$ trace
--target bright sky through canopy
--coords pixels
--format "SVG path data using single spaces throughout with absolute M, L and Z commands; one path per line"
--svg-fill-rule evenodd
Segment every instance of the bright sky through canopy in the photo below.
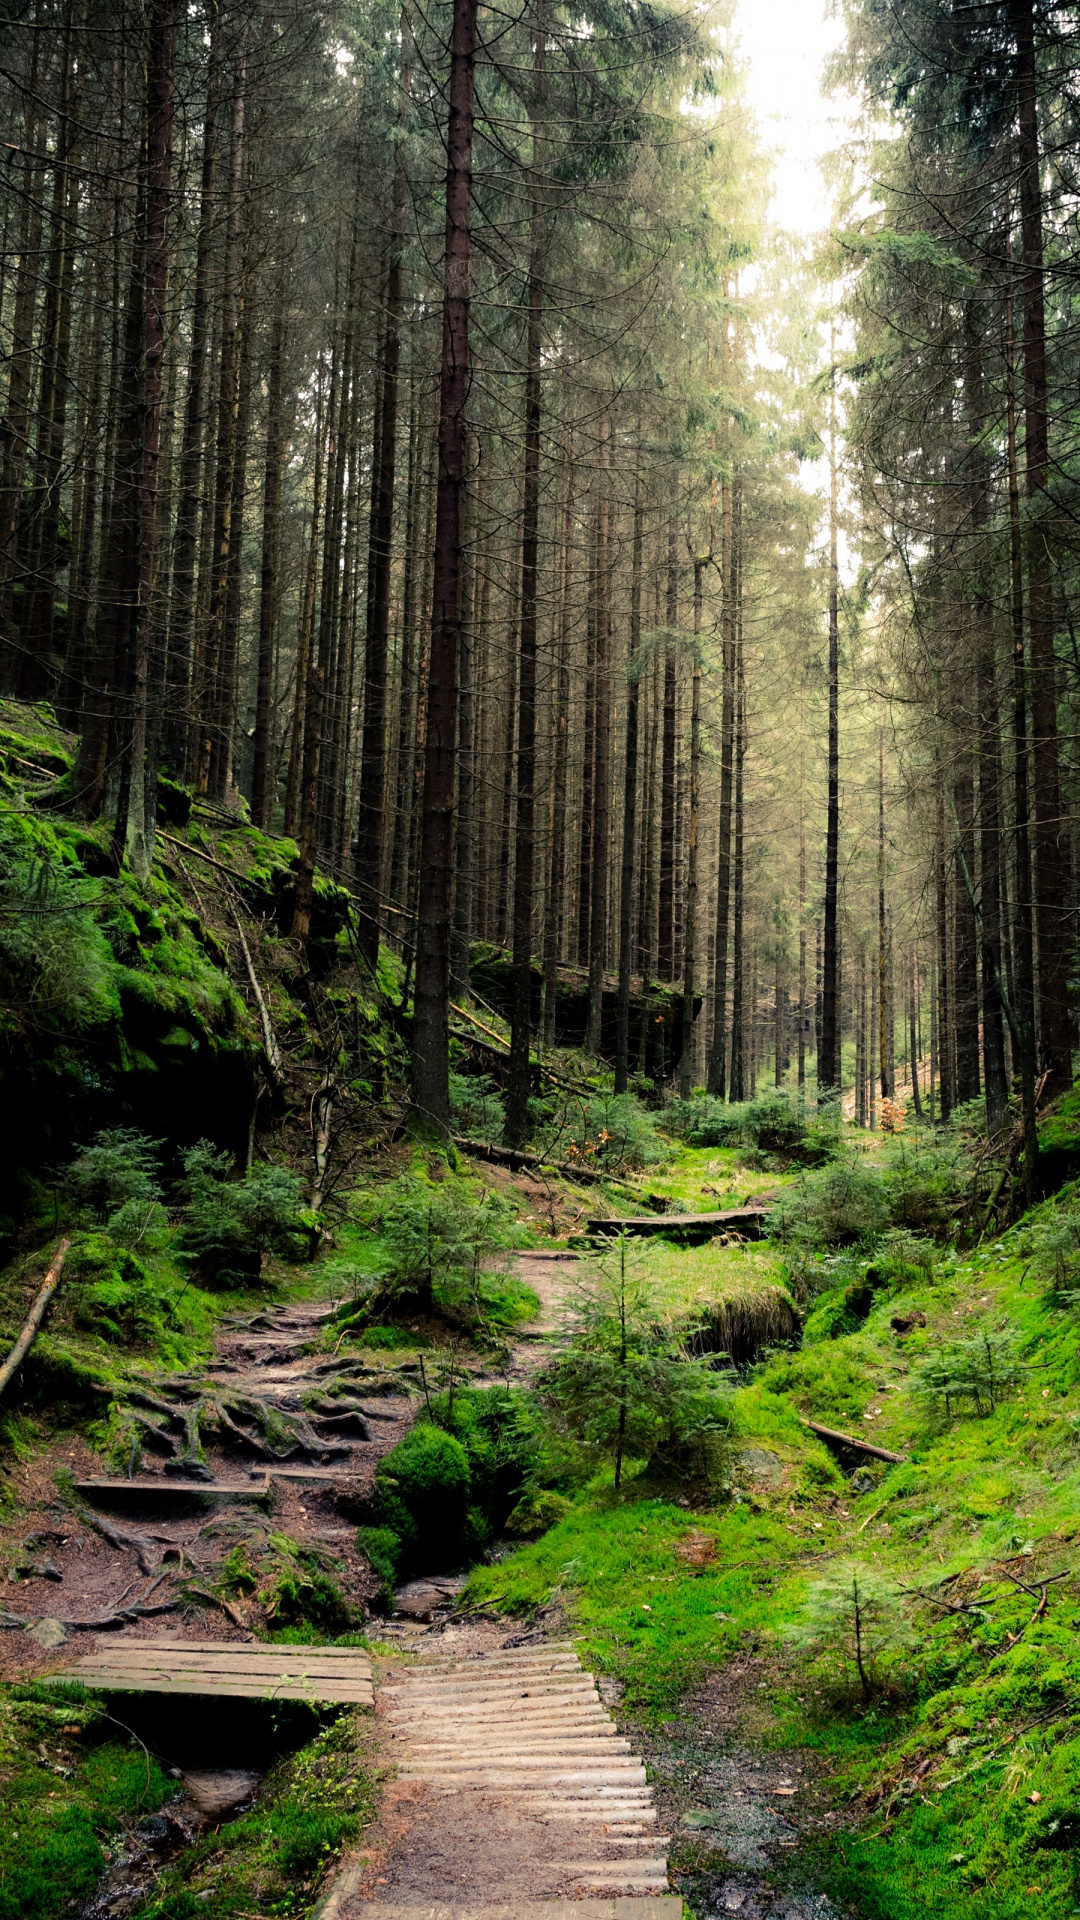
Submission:
M 774 195 L 770 214 L 777 225 L 804 236 L 828 226 L 829 199 L 817 160 L 842 139 L 847 104 L 842 95 L 831 100 L 820 91 L 823 61 L 843 42 L 843 22 L 837 17 L 828 18 L 828 0 L 737 0 L 735 26 L 746 67 L 747 96 L 759 120 L 763 142 L 774 154 Z

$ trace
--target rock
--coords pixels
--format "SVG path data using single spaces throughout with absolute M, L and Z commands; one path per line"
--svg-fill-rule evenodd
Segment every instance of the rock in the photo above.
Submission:
M 26 1631 L 43 1649 L 52 1650 L 64 1644 L 69 1637 L 68 1630 L 60 1620 L 46 1617 L 26 1627 Z
M 232 1810 L 250 1800 L 262 1777 L 260 1773 L 248 1770 L 230 1769 L 185 1770 L 182 1776 L 184 1784 L 200 1815 L 213 1822 L 219 1821 Z
M 750 1447 L 742 1450 L 738 1457 L 738 1466 L 749 1478 L 774 1485 L 780 1482 L 783 1476 L 784 1462 L 777 1454 L 762 1448 Z

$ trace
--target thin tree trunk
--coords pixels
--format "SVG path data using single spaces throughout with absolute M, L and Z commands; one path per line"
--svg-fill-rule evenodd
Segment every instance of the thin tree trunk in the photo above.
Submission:
M 1037 1189 L 1038 1136 L 1035 1086 L 1036 1054 L 1029 753 L 1025 643 L 1023 553 L 1017 450 L 1017 412 L 1015 388 L 1015 351 L 1011 262 L 1007 267 L 1005 295 L 1006 431 L 1010 541 L 1010 628 L 1013 674 L 1013 718 L 1014 888 L 1013 937 L 1018 1037 L 1018 1063 L 1024 1144 L 1023 1181 L 1025 1205 L 1034 1205 Z M 1006 237 L 1006 260 L 1010 262 L 1010 242 Z
M 360 900 L 357 933 L 359 947 L 371 968 L 377 964 L 385 837 L 386 769 L 386 691 L 389 649 L 395 484 L 406 189 L 404 137 L 411 86 L 411 28 L 407 9 L 403 9 L 398 139 L 395 150 L 382 363 L 377 465 L 373 474 L 368 565 L 368 612 L 365 653 L 363 732 L 355 866 L 356 889 Z
M 690 1098 L 693 1080 L 693 1048 L 698 877 L 698 851 L 700 795 L 701 692 L 702 670 L 700 646 L 704 568 L 708 561 L 699 558 L 695 561 L 693 612 L 694 651 L 692 673 L 689 811 L 687 829 L 686 893 L 684 939 L 682 1043 L 680 1061 L 680 1094 L 685 1101 Z
M 675 634 L 678 618 L 678 580 L 676 560 L 676 525 L 673 517 L 668 523 L 668 545 L 666 622 L 668 633 L 664 662 L 658 910 L 659 918 L 658 953 L 658 974 L 669 983 L 675 975 L 675 880 L 676 746 L 676 671 Z
M 272 326 L 267 374 L 267 406 L 263 496 L 263 516 L 257 654 L 257 677 L 251 812 L 255 826 L 266 827 L 274 804 L 270 778 L 271 758 L 272 701 L 280 555 L 281 495 L 284 431 L 284 372 L 285 316 L 288 270 L 284 263 L 280 266 Z
M 632 547 L 629 655 L 627 665 L 627 694 L 619 932 L 619 965 L 616 1018 L 615 1094 L 625 1093 L 629 1083 L 630 986 L 633 967 L 634 885 L 637 839 L 638 735 L 639 731 L 643 509 L 641 474 L 636 477 Z
M 539 560 L 542 328 L 544 293 L 545 217 L 541 167 L 541 130 L 543 107 L 546 27 L 543 0 L 538 0 L 534 29 L 530 251 L 527 303 L 522 513 L 517 742 L 517 779 L 513 908 L 510 1054 L 507 1084 L 505 1139 L 511 1147 L 523 1147 L 528 1131 L 529 1074 L 532 992 L 532 929 L 535 846 L 536 680 Z
M 457 676 L 461 614 L 461 514 L 466 462 L 466 409 L 469 381 L 469 298 L 472 149 L 477 0 L 454 0 L 447 137 L 446 220 L 439 437 L 439 457 L 417 917 L 415 988 L 411 1060 L 412 1108 L 420 1127 L 446 1137 L 449 1131 L 449 971 L 451 927 L 454 767 L 457 727 Z
M 1050 468 L 1047 401 L 1041 165 L 1037 94 L 1038 79 L 1034 37 L 1034 0 L 1009 0 L 1009 12 L 1016 40 L 1018 115 L 1017 165 L 1022 255 L 1025 489 L 1030 505 L 1025 532 L 1028 622 L 1030 661 L 1035 894 L 1038 941 L 1038 1006 L 1040 1067 L 1048 1075 L 1047 1094 L 1068 1090 L 1072 1085 L 1069 1003 L 1070 945 L 1070 894 L 1065 821 L 1061 801 L 1054 631 L 1054 574 L 1050 503 L 1047 492 Z
M 818 1064 L 818 1101 L 840 1093 L 839 977 L 838 956 L 839 808 L 839 746 L 838 713 L 839 677 L 837 484 L 835 434 L 835 372 L 831 409 L 830 464 L 830 517 L 828 675 L 827 815 L 824 907 L 821 1052 Z
M 178 474 L 166 674 L 167 691 L 163 747 L 166 770 L 174 777 L 182 777 L 185 769 L 186 742 L 192 719 L 189 710 L 191 683 L 196 564 L 207 386 L 207 356 L 211 309 L 209 281 L 213 242 L 220 45 L 219 0 L 206 0 L 206 29 L 209 45 L 206 101 L 204 117 L 199 213 L 192 295 L 186 405 Z
M 589 948 L 589 1005 L 585 1047 L 594 1058 L 601 1054 L 603 989 L 608 933 L 608 871 L 610 808 L 610 648 L 611 626 L 610 591 L 610 496 L 606 475 L 608 460 L 608 424 L 602 425 L 600 496 L 597 518 L 595 582 L 596 650 L 595 654 L 596 718 L 594 784 L 594 814 L 591 826 L 593 845 L 591 864 L 591 918 Z

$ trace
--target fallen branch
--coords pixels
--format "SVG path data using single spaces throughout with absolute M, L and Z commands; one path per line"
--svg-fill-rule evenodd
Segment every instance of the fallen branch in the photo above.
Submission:
M 263 1035 L 264 1051 L 271 1076 L 279 1092 L 285 1090 L 283 1057 L 273 1027 L 268 1007 L 257 976 L 249 946 L 239 917 L 233 904 L 228 902 L 229 911 L 238 936 L 249 980 L 256 1003 Z
M 0 1395 L 5 1390 L 32 1345 L 51 1300 L 59 1284 L 65 1257 L 70 1248 L 70 1239 L 64 1238 L 60 1242 L 39 1293 L 10 1353 L 0 1370 Z
M 907 1456 L 877 1446 L 855 1437 L 826 1427 L 808 1419 L 802 1418 L 800 1423 L 825 1441 L 845 1446 L 891 1463 L 902 1463 Z

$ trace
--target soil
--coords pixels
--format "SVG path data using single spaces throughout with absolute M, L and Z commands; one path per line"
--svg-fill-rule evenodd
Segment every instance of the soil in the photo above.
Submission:
M 257 1503 L 214 1501 L 213 1481 L 261 1476 L 267 1462 L 238 1435 L 226 1447 L 217 1434 L 205 1448 L 206 1492 L 185 1500 L 171 1490 L 177 1463 L 150 1458 L 138 1471 L 139 1492 L 119 1490 L 106 1507 L 93 1508 L 56 1487 L 59 1468 L 78 1479 L 102 1477 L 102 1463 L 82 1438 L 71 1437 L 9 1471 L 10 1517 L 0 1529 L 0 1565 L 8 1569 L 0 1619 L 0 1679 L 27 1678 L 60 1665 L 70 1652 L 96 1651 L 119 1640 L 151 1638 L 164 1612 L 170 1634 L 185 1638 L 233 1638 L 269 1624 L 258 1595 L 234 1595 L 216 1603 L 210 1591 L 225 1558 L 242 1543 L 256 1561 L 275 1533 L 322 1555 L 330 1575 L 359 1619 L 368 1616 L 378 1585 L 356 1547 L 356 1524 L 379 1461 L 413 1421 L 412 1375 L 350 1356 L 328 1355 L 317 1341 L 327 1309 L 319 1302 L 277 1307 L 223 1326 L 213 1361 L 201 1376 L 164 1376 L 153 1382 L 154 1393 L 171 1402 L 182 1394 L 186 1403 L 219 1390 L 308 1423 L 305 1405 L 315 1395 L 320 1409 L 363 1404 L 364 1417 L 321 1426 L 325 1450 L 282 1465 L 320 1465 L 335 1475 L 325 1483 L 274 1482 L 269 1498 Z M 138 1606 L 152 1611 L 103 1628 L 99 1623 Z M 95 1521 L 132 1541 L 129 1546 L 107 1538 Z M 42 1623 L 59 1621 L 65 1632 L 42 1632 Z
M 839 1911 L 825 1895 L 806 1885 L 796 1857 L 800 1839 L 829 1831 L 838 1821 L 827 1802 L 820 1758 L 808 1750 L 772 1748 L 757 1700 L 767 1678 L 765 1661 L 748 1655 L 718 1668 L 682 1702 L 679 1713 L 642 1741 L 661 1820 L 673 1834 L 672 1881 L 698 1915 L 738 1915 L 740 1920 L 840 1920 Z

